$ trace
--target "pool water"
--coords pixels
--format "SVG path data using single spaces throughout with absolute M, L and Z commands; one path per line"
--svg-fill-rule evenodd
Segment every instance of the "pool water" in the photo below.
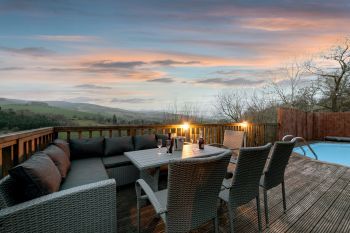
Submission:
M 315 144 L 310 144 L 311 147 L 315 152 L 318 157 L 318 160 L 327 162 L 340 164 L 343 165 L 350 166 L 350 143 L 313 143 Z M 315 158 L 314 156 L 307 146 L 302 146 L 305 151 L 307 156 L 314 159 Z M 304 155 L 303 150 L 299 147 L 295 148 L 294 147 L 294 152 Z

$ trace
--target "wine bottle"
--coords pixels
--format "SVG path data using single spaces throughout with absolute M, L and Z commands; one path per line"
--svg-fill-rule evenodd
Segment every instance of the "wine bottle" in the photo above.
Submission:
M 199 140 L 198 141 L 199 149 L 204 149 L 204 146 L 205 142 L 203 136 L 203 135 L 204 134 L 200 133 Z

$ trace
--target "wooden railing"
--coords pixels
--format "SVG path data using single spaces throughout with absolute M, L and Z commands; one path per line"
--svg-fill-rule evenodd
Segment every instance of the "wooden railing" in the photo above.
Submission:
M 36 151 L 43 149 L 48 143 L 52 141 L 55 136 L 55 132 L 53 127 L 49 127 L 47 128 L 43 128 L 32 130 L 24 131 L 3 135 L 0 136 L 0 176 L 6 175 L 8 170 L 13 166 L 27 159 L 32 154 Z
M 165 134 L 170 132 L 178 135 L 185 136 L 189 139 L 196 141 L 200 133 L 202 133 L 207 144 L 212 143 L 222 143 L 225 129 L 229 129 L 237 131 L 247 131 L 247 146 L 256 146 L 277 140 L 277 124 L 251 124 L 231 123 L 229 124 L 191 124 L 187 130 L 181 125 L 150 125 L 146 126 L 142 125 L 121 125 L 105 126 L 83 127 L 51 127 L 19 132 L 0 136 L 0 176 L 4 176 L 11 167 L 23 161 L 31 156 L 34 152 L 42 149 L 55 138 L 59 138 L 67 140 L 77 138 L 108 137 L 112 137 L 149 134 L 156 133 Z

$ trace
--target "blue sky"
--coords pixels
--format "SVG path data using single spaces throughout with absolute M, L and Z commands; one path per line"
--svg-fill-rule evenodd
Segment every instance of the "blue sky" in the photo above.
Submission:
M 350 32 L 350 2 L 345 0 L 327 1 L 184 1 L 133 1 L 26 1 L 16 0 L 8 1 L 0 0 L 0 97 L 34 100 L 63 100 L 93 103 L 109 106 L 131 109 L 160 109 L 172 102 L 198 102 L 209 105 L 220 90 L 243 90 L 262 89 L 270 79 L 268 71 L 276 69 L 291 59 L 308 57 L 325 49 Z

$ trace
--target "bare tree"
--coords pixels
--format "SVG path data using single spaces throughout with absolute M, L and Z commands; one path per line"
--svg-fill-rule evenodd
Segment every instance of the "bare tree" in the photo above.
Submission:
M 178 104 L 175 100 L 174 103 L 168 105 L 164 111 L 163 112 L 163 119 L 164 123 L 181 123 L 185 121 L 195 123 L 202 123 L 205 121 L 209 120 L 204 114 L 200 104 L 198 103 L 185 102 L 185 103 Z
M 345 38 L 344 42 L 333 47 L 324 55 L 322 55 L 317 63 L 311 60 L 306 63 L 307 70 L 318 77 L 318 83 L 319 83 L 321 92 L 324 98 L 320 103 L 323 107 L 335 112 L 344 110 L 344 103 L 348 101 L 350 85 L 349 86 L 350 78 L 350 37 Z
M 302 83 L 302 79 L 306 74 L 304 66 L 297 61 L 288 64 L 281 68 L 276 71 L 272 72 L 273 79 L 271 81 L 268 85 L 267 88 L 271 90 L 273 95 L 277 96 L 283 106 L 290 107 L 295 107 L 298 103 L 299 96 L 299 92 Z
M 246 94 L 233 91 L 224 91 L 222 92 L 221 92 L 217 95 L 216 100 L 215 106 L 219 114 L 236 122 L 242 121 L 242 117 L 246 107 L 247 101 Z
M 247 108 L 244 114 L 244 118 L 249 121 L 251 122 L 258 123 L 271 123 L 276 122 L 277 118 L 277 114 L 276 110 L 277 108 L 277 104 L 275 100 L 268 97 L 266 93 L 262 91 L 256 92 L 258 91 L 254 91 L 253 95 L 249 98 L 249 101 L 247 101 Z

